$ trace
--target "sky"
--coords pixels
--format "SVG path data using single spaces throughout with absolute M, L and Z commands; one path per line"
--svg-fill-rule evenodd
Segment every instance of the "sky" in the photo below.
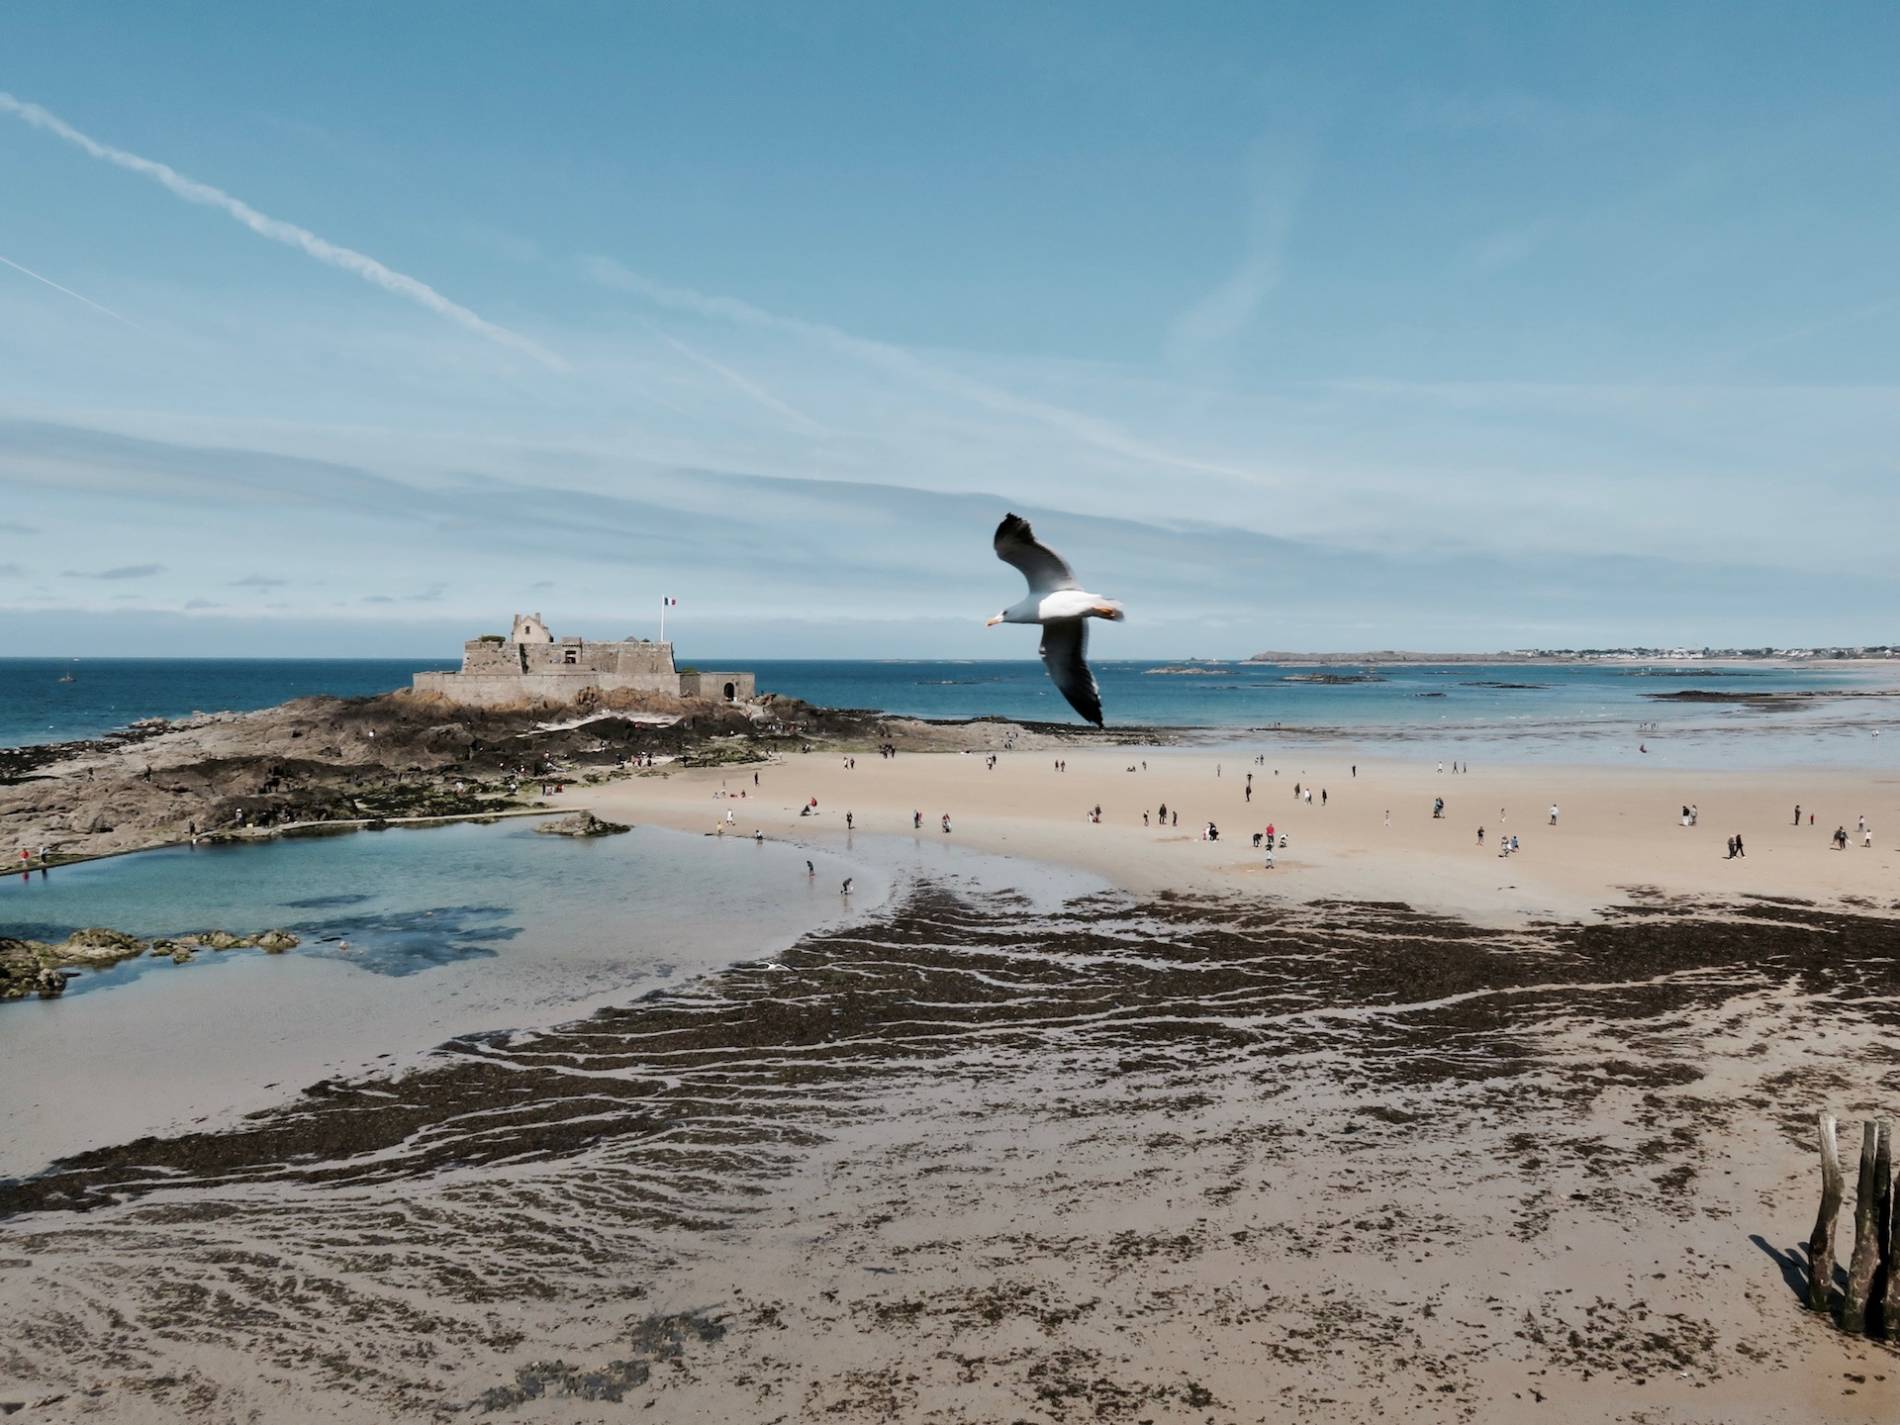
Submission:
M 1900 9 L 1884 4 L 1528 5 L 512 4 L 508 3 L 0 7 L 0 598 L 10 653 L 453 657 L 463 639 L 539 610 L 561 635 L 654 636 L 662 597 L 682 657 L 1033 657 L 1031 632 L 982 624 L 1022 590 L 988 546 L 1003 513 L 1019 512 L 1130 618 L 1096 638 L 1097 657 L 1237 656 L 1258 650 L 1900 642 L 1900 176 L 1890 149 L 1900 126 Z

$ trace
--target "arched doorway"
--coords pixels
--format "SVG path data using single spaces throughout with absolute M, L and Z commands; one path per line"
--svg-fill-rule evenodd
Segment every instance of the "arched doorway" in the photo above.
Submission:
M 734 682 L 728 681 L 723 686 L 723 691 L 724 699 L 729 702 L 735 700 L 736 696 L 736 690 Z

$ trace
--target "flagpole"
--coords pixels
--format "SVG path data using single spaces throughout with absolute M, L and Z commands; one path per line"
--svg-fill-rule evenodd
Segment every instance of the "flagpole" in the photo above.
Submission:
M 666 619 L 666 608 L 667 602 L 664 595 L 661 601 L 660 628 L 660 641 L 663 645 L 666 641 L 665 629 Z

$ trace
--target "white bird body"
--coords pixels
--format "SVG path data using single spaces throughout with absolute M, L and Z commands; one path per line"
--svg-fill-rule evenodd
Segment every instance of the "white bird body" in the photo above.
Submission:
M 1029 523 L 1010 513 L 998 526 L 993 542 L 997 556 L 1022 572 L 1030 588 L 1027 596 L 988 621 L 992 626 L 998 623 L 1038 624 L 1044 628 L 1040 652 L 1051 679 L 1079 714 L 1099 727 L 1103 724 L 1099 689 L 1086 663 L 1086 620 L 1092 616 L 1120 622 L 1124 615 L 1121 604 L 1081 589 L 1065 561 L 1035 539 Z
M 1122 617 L 1121 606 L 1117 603 L 1079 589 L 1059 589 L 1039 596 L 1034 592 L 1002 613 L 1002 622 L 1043 624 L 1063 620 L 1093 616 L 1117 619 Z M 1116 611 L 1111 614 L 1102 611 L 1111 607 Z

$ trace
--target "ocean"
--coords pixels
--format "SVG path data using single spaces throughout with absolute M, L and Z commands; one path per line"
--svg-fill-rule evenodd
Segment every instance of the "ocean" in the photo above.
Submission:
M 1787 706 L 1656 701 L 1654 694 L 1693 689 L 1730 693 L 1791 691 L 1860 692 L 1900 687 L 1900 666 L 1628 664 L 1558 666 L 1465 664 L 1362 668 L 1199 662 L 1188 676 L 1153 671 L 1173 665 L 1150 661 L 1102 661 L 1094 665 L 1111 725 L 1270 730 L 1280 735 L 1429 744 L 1429 755 L 1621 759 L 1643 754 L 1700 765 L 1720 764 L 1740 745 L 1750 764 L 1889 765 L 1900 738 L 1890 734 L 1885 751 L 1870 733 L 1900 721 L 1900 698 L 1820 699 Z M 308 660 L 0 659 L 0 745 L 92 737 L 144 717 L 178 718 L 197 711 L 250 710 L 308 694 L 366 695 L 406 685 L 415 671 L 459 666 L 444 660 Z M 757 670 L 759 687 L 819 704 L 938 718 L 1000 716 L 1054 722 L 1077 722 L 1035 660 L 959 661 L 762 660 L 723 655 L 684 661 Z

